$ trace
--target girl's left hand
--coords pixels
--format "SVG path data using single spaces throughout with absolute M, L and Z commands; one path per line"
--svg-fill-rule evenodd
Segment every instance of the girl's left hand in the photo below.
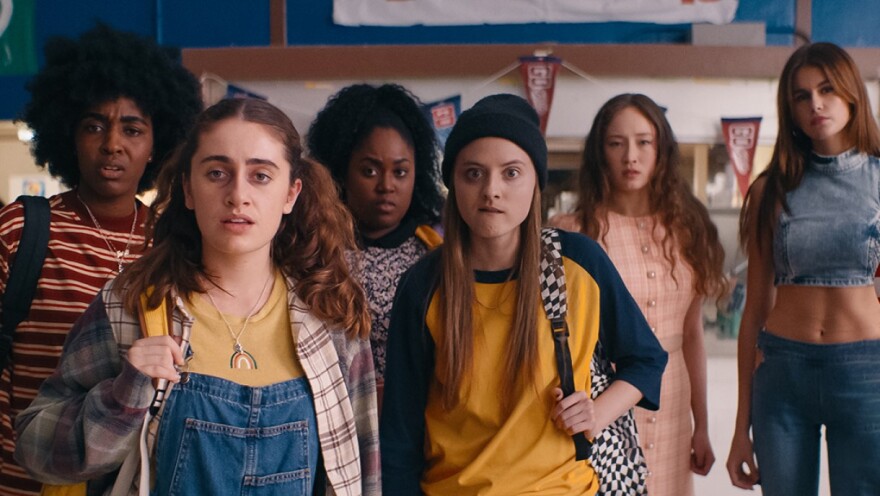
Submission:
M 695 473 L 701 475 L 707 475 L 715 462 L 715 457 L 706 431 L 696 431 L 692 439 L 691 470 Z
M 588 438 L 592 438 L 595 425 L 594 403 L 586 391 L 577 391 L 564 399 L 561 388 L 553 388 L 553 395 L 556 403 L 551 412 L 551 419 L 559 429 L 565 432 L 570 436 L 582 432 L 586 433 Z

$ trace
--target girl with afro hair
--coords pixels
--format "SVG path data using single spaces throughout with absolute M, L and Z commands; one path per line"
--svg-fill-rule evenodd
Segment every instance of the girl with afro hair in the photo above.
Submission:
M 440 235 L 430 226 L 438 224 L 443 203 L 437 164 L 438 148 L 434 132 L 421 111 L 419 100 L 403 87 L 393 84 L 378 86 L 356 84 L 343 89 L 333 96 L 318 114 L 308 133 L 308 146 L 311 156 L 326 166 L 339 187 L 342 198 L 354 215 L 357 224 L 361 251 L 350 255 L 350 261 L 366 292 L 372 312 L 371 340 L 380 402 L 384 378 L 387 332 L 393 298 L 401 275 L 432 248 L 440 243 Z
M 135 196 L 151 187 L 162 162 L 184 137 L 202 106 L 197 79 L 179 64 L 179 51 L 162 48 L 151 40 L 100 25 L 74 39 L 60 38 L 50 40 L 45 47 L 45 65 L 27 86 L 32 96 L 21 118 L 35 133 L 31 151 L 36 161 L 71 190 L 50 198 L 50 235 L 45 259 L 29 314 L 17 327 L 12 345 L 10 364 L 0 377 L 0 494 L 39 494 L 40 488 L 13 460 L 14 446 L 12 419 L 33 400 L 42 381 L 55 371 L 68 330 L 107 281 L 117 275 L 143 252 L 147 209 Z M 0 210 L 0 292 L 5 292 L 10 268 L 16 258 L 24 222 L 23 204 L 14 202 Z

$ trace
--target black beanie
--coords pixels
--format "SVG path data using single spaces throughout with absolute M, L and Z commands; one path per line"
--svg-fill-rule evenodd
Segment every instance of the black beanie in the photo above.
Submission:
M 442 169 L 443 180 L 447 187 L 450 186 L 453 166 L 458 153 L 471 142 L 484 137 L 499 137 L 513 142 L 529 155 L 535 167 L 540 188 L 543 189 L 547 181 L 547 146 L 541 131 L 539 117 L 531 105 L 521 97 L 509 94 L 497 94 L 483 98 L 472 107 L 461 114 L 446 141 Z

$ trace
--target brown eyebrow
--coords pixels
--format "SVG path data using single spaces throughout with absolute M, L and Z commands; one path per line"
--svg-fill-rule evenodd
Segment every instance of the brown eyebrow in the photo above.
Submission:
M 258 158 L 251 158 L 246 160 L 246 165 L 264 165 L 272 167 L 276 169 L 280 169 L 278 165 L 274 162 L 270 160 L 266 159 Z M 211 155 L 202 159 L 199 163 L 203 163 L 210 162 L 214 161 L 224 163 L 231 163 L 232 161 L 228 156 L 222 155 Z

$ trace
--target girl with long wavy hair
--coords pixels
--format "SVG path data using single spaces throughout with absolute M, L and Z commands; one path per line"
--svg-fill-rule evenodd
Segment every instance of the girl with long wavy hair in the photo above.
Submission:
M 53 484 L 88 480 L 90 494 L 109 486 L 140 431 L 144 418 L 163 382 L 173 382 L 157 421 L 158 435 L 148 447 L 154 468 L 153 491 L 158 494 L 230 494 L 259 488 L 267 494 L 308 494 L 325 486 L 335 494 L 376 494 L 379 489 L 378 431 L 372 361 L 368 341 L 369 315 L 362 289 L 349 274 L 344 254 L 354 243 L 352 218 L 336 197 L 332 180 L 324 168 L 303 158 L 299 136 L 288 118 L 276 107 L 258 100 L 236 99 L 222 101 L 201 114 L 192 132 L 159 177 L 159 195 L 151 208 L 152 250 L 105 287 L 70 332 L 59 370 L 45 383 L 32 406 L 18 417 L 18 458 L 37 478 Z M 167 304 L 170 335 L 145 337 L 139 303 L 148 309 Z
M 647 483 L 649 495 L 693 495 L 693 473 L 707 475 L 715 459 L 709 440 L 706 381 L 706 357 L 703 343 L 702 304 L 705 297 L 720 294 L 724 287 L 723 264 L 724 252 L 706 208 L 696 199 L 679 173 L 680 161 L 678 146 L 663 110 L 649 97 L 639 94 L 621 94 L 607 101 L 598 112 L 586 140 L 579 176 L 579 200 L 576 212 L 551 219 L 550 223 L 586 234 L 600 243 L 614 263 L 669 358 L 661 389 L 660 409 L 654 412 L 639 408 L 635 411 L 639 437 L 649 472 Z
M 822 426 L 826 435 L 831 493 L 850 495 L 880 494 L 880 387 L 880 309 L 873 285 L 880 254 L 880 140 L 864 83 L 852 58 L 842 49 L 830 43 L 814 43 L 797 48 L 784 66 L 777 90 L 778 134 L 770 165 L 753 184 L 746 197 L 739 229 L 749 260 L 746 303 L 739 332 L 738 360 L 739 391 L 736 424 L 727 466 L 733 484 L 744 489 L 760 483 L 764 495 L 817 495 Z
M 566 319 L 576 392 L 564 398 L 554 356 L 554 338 L 540 297 L 541 225 L 541 191 L 547 180 L 547 150 L 534 109 L 524 99 L 511 95 L 492 95 L 481 100 L 459 118 L 446 143 L 442 171 L 449 193 L 444 219 L 445 243 L 409 270 L 401 279 L 392 312 L 387 359 L 386 389 L 381 424 L 383 491 L 387 494 L 515 495 L 520 494 L 597 494 L 599 479 L 588 461 L 577 461 L 572 435 L 583 433 L 593 436 L 637 403 L 649 409 L 658 408 L 660 378 L 667 359 L 607 256 L 595 242 L 580 234 L 560 232 L 568 308 Z M 590 361 L 599 340 L 617 366 L 615 381 L 594 401 L 590 399 Z

